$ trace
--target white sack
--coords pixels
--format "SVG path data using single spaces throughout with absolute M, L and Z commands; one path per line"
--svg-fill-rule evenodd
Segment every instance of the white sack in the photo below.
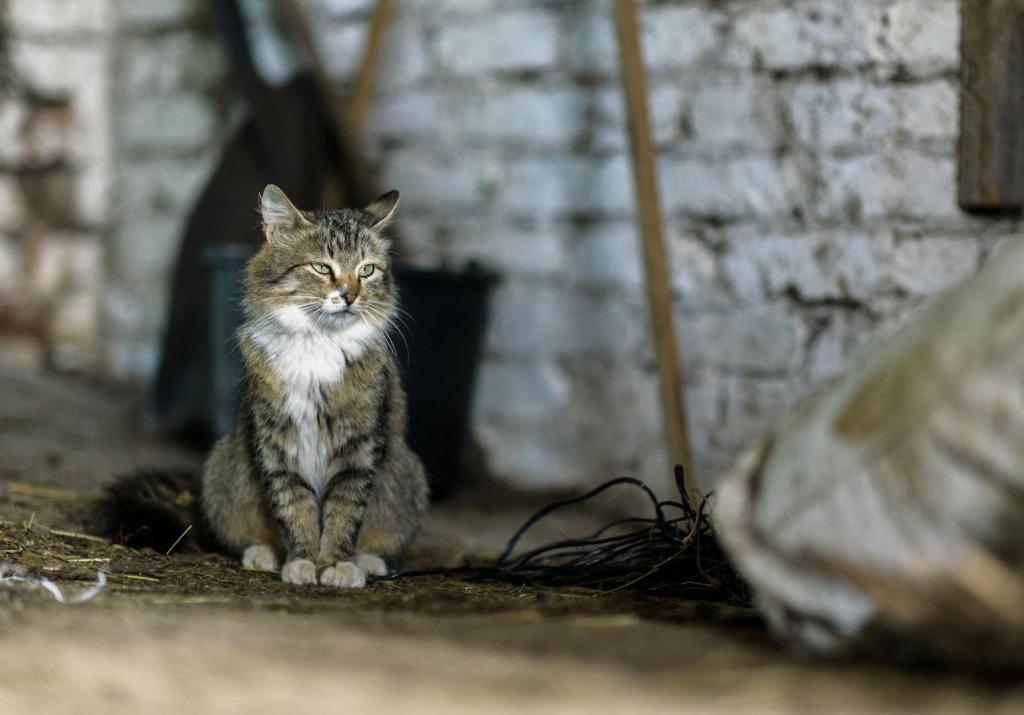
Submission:
M 742 457 L 720 485 L 714 509 L 716 527 L 739 570 L 755 588 L 772 628 L 806 650 L 830 653 L 857 651 L 900 657 L 904 655 L 1003 667 L 1024 662 L 1024 321 L 1024 242 L 1015 242 L 996 254 L 976 276 L 946 293 L 899 330 L 861 355 L 842 379 L 803 404 Z

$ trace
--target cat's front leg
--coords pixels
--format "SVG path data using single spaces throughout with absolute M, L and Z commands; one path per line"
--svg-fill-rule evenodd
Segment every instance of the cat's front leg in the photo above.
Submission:
M 266 490 L 271 510 L 279 526 L 286 555 L 286 560 L 281 570 L 281 577 L 284 582 L 297 585 L 315 584 L 317 580 L 316 558 L 318 554 L 320 530 L 318 500 L 312 488 L 297 472 L 282 469 L 268 472 L 265 478 Z
M 320 584 L 344 588 L 360 588 L 365 586 L 368 571 L 373 575 L 379 575 L 379 569 L 368 568 L 371 564 L 359 561 L 356 554 L 356 547 L 366 508 L 372 492 L 375 474 L 371 468 L 344 466 L 335 471 L 326 484 L 322 496 L 322 531 L 320 539 L 320 562 L 329 564 L 320 575 Z

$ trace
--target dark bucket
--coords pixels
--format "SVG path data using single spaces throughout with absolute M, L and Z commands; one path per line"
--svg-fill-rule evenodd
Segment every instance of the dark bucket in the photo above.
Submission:
M 488 312 L 488 298 L 494 278 L 473 266 L 465 271 L 405 268 L 395 269 L 400 292 L 404 338 L 393 337 L 408 397 L 410 447 L 424 460 L 435 499 L 449 494 L 465 476 L 464 457 L 469 436 L 469 414 Z M 204 253 L 204 262 L 211 274 L 211 345 L 209 370 L 212 400 L 209 406 L 209 420 L 217 436 L 231 430 L 235 420 L 237 386 L 242 373 L 235 332 L 243 320 L 240 305 L 242 270 L 251 253 L 247 246 L 213 245 Z

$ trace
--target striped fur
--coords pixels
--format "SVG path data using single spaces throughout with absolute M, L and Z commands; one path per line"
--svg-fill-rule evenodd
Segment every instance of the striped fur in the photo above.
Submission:
M 363 211 L 299 212 L 276 187 L 267 187 L 261 202 L 268 241 L 247 267 L 245 283 L 246 321 L 239 334 L 245 374 L 239 401 L 240 415 L 236 428 L 216 444 L 203 468 L 202 509 L 217 538 L 251 568 L 282 565 L 282 579 L 294 584 L 318 582 L 336 586 L 362 586 L 368 571 L 379 573 L 385 569 L 378 557 L 401 559 L 420 523 L 427 505 L 427 486 L 422 464 L 405 443 L 405 398 L 388 334 L 397 306 L 397 293 L 390 269 L 389 244 L 380 232 L 397 203 L 397 192 L 386 195 Z

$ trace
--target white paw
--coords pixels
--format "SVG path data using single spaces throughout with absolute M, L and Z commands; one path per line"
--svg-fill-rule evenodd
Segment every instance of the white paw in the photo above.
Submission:
M 349 561 L 341 561 L 324 569 L 320 576 L 320 585 L 342 588 L 363 588 L 366 584 L 366 575 L 360 567 Z
M 307 585 L 316 583 L 316 566 L 312 561 L 305 559 L 294 559 L 286 562 L 281 572 L 283 582 L 295 585 Z
M 252 570 L 263 571 L 277 571 L 279 568 L 278 560 L 272 549 L 267 546 L 260 544 L 256 544 L 250 546 L 245 549 L 242 555 L 241 561 L 243 568 Z
M 385 561 L 378 556 L 371 554 L 358 554 L 355 560 L 356 565 L 369 576 L 384 576 L 388 574 L 389 570 Z

